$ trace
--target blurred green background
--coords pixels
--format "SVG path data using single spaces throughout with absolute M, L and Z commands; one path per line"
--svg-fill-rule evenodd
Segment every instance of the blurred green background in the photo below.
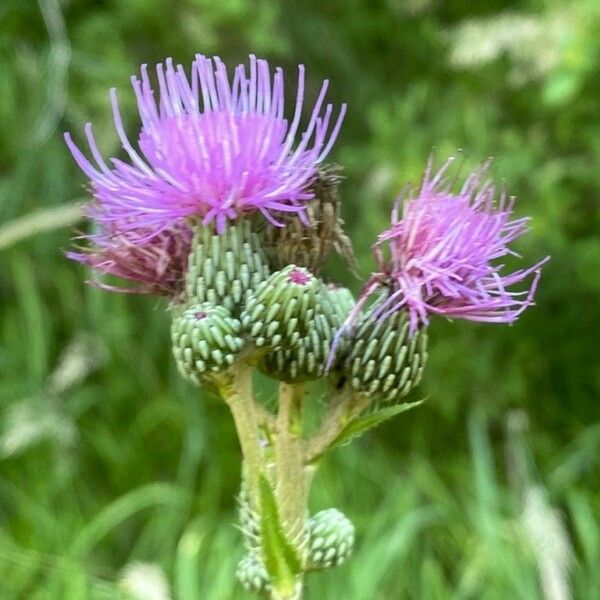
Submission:
M 0 599 L 64 599 L 223 600 L 246 597 L 232 577 L 241 549 L 234 517 L 240 455 L 227 409 L 179 380 L 171 361 L 165 304 L 152 298 L 115 295 L 85 287 L 86 270 L 62 257 L 73 232 L 73 202 L 82 198 L 84 180 L 62 142 L 64 129 L 81 141 L 84 122 L 92 121 L 105 153 L 120 152 L 108 102 L 108 88 L 117 86 L 131 132 L 138 123 L 128 77 L 144 62 L 152 64 L 168 56 L 188 65 L 195 53 L 216 54 L 236 65 L 251 51 L 281 65 L 292 79 L 298 62 L 307 64 L 309 94 L 315 94 L 323 77 L 331 78 L 331 99 L 349 102 L 349 113 L 332 159 L 345 166 L 344 213 L 365 277 L 372 267 L 369 246 L 387 222 L 392 201 L 406 181 L 417 181 L 431 152 L 441 161 L 463 148 L 464 171 L 493 155 L 492 175 L 518 197 L 518 213 L 532 215 L 534 229 L 518 247 L 528 263 L 552 253 L 540 285 L 537 307 L 528 311 L 513 328 L 438 321 L 430 328 L 430 361 L 424 381 L 412 399 L 426 396 L 429 402 L 330 456 L 316 480 L 312 508 L 340 507 L 357 523 L 358 545 L 354 558 L 338 570 L 308 578 L 307 599 L 594 599 L 600 597 L 600 204 L 600 4 L 594 0 L 478 0 L 310 0 L 283 2 L 275 0 L 0 0 Z M 334 260 L 328 273 L 358 290 L 359 285 Z

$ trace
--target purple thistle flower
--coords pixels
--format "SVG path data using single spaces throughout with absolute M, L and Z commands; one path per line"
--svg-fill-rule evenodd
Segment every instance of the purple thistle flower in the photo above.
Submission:
M 259 211 L 270 221 L 277 224 L 273 212 L 297 212 L 302 218 L 305 203 L 314 195 L 307 189 L 315 174 L 316 167 L 329 153 L 339 132 L 346 108 L 343 104 L 336 122 L 332 122 L 333 105 L 323 105 L 329 81 L 323 83 L 307 127 L 296 144 L 304 96 L 304 67 L 300 64 L 294 115 L 290 123 L 284 117 L 284 83 L 282 69 L 276 68 L 273 77 L 267 62 L 250 55 L 249 74 L 244 65 L 236 66 L 231 83 L 224 63 L 217 57 L 211 59 L 197 54 L 188 79 L 181 65 L 175 67 L 171 59 L 157 66 L 158 98 L 152 89 L 146 65 L 141 67 L 141 78 L 131 77 L 142 123 L 138 141 L 141 153 L 135 150 L 126 135 L 114 88 L 110 92 L 116 129 L 130 163 L 112 157 L 110 166 L 103 159 L 93 136 L 91 124 L 86 124 L 85 131 L 94 164 L 78 149 L 67 132 L 65 139 L 77 163 L 90 179 L 95 202 L 89 208 L 90 217 L 109 230 L 119 228 L 131 243 L 146 242 L 189 217 L 198 216 L 204 225 L 214 223 L 220 233 L 227 222 L 249 212 Z
M 413 334 L 420 324 L 427 326 L 429 313 L 475 321 L 498 323 L 513 323 L 526 308 L 532 305 L 542 266 L 549 256 L 531 267 L 503 274 L 504 265 L 493 262 L 507 255 L 518 256 L 508 245 L 528 231 L 529 218 L 512 219 L 514 199 L 508 199 L 503 191 L 496 202 L 496 188 L 488 181 L 481 181 L 490 163 L 485 163 L 467 178 L 460 192 L 453 194 L 444 175 L 453 158 L 434 176 L 429 163 L 419 193 L 398 203 L 393 211 L 391 228 L 380 235 L 373 249 L 381 272 L 374 275 L 364 288 L 362 306 L 368 297 L 383 286 L 389 291 L 375 309 L 374 317 L 382 319 L 403 308 L 409 312 L 410 328 Z M 519 292 L 510 288 L 524 282 L 531 277 L 531 283 Z M 400 203 L 403 211 L 399 216 Z M 389 255 L 386 259 L 385 247 Z
M 92 244 L 78 252 L 66 252 L 67 257 L 92 267 L 95 271 L 116 276 L 134 282 L 135 287 L 123 287 L 109 285 L 96 278 L 88 282 L 105 290 L 132 293 L 148 293 L 175 297 L 183 290 L 192 238 L 192 231 L 187 223 L 180 223 L 155 235 L 148 241 L 141 243 L 138 239 L 132 240 L 129 231 L 107 231 L 82 237 Z

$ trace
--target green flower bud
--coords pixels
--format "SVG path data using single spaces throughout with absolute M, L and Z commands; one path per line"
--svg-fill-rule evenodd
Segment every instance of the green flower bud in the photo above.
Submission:
M 262 359 L 258 367 L 266 374 L 282 381 L 297 382 L 319 378 L 323 375 L 326 361 L 334 334 L 341 323 L 339 314 L 321 281 L 306 269 L 291 264 L 280 271 L 274 273 L 258 287 L 249 300 L 242 314 L 242 325 L 257 346 L 269 348 L 269 352 Z
M 354 546 L 355 532 L 354 525 L 345 515 L 335 508 L 331 508 L 317 513 L 308 520 L 307 527 L 309 537 L 308 548 L 307 570 L 325 569 L 342 564 L 351 554 Z
M 340 324 L 344 323 L 356 303 L 354 296 L 350 290 L 344 287 L 339 287 L 334 284 L 327 285 L 327 293 L 337 313 Z M 342 337 L 338 342 L 336 349 L 335 356 L 329 372 L 329 380 L 336 388 L 346 379 L 343 373 L 345 360 L 346 360 L 350 346 L 350 342 L 346 337 Z
M 210 375 L 220 372 L 232 365 L 244 342 L 240 336 L 241 325 L 224 306 L 216 306 L 210 303 L 202 303 L 185 309 L 179 314 L 175 314 L 172 322 L 171 331 L 173 351 L 179 371 L 183 376 L 199 386 L 204 384 Z
M 348 361 L 348 368 L 352 387 L 358 392 L 364 393 L 379 403 L 396 403 L 420 382 L 427 357 L 427 329 L 420 329 L 411 337 L 409 333 L 408 312 L 400 310 L 383 320 L 374 319 L 371 312 L 364 317 L 353 340 Z
M 245 590 L 267 596 L 270 592 L 271 586 L 266 569 L 256 554 L 251 552 L 242 558 L 238 564 L 236 575 L 237 578 Z
M 235 223 L 226 225 L 224 231 L 218 235 L 211 226 L 198 225 L 193 238 L 186 277 L 186 292 L 190 303 L 198 304 L 209 302 L 215 305 L 223 305 L 236 316 L 240 306 L 245 302 L 248 292 L 253 289 L 268 276 L 269 270 L 261 238 L 253 231 L 250 219 L 238 219 Z
M 339 166 L 332 165 L 319 169 L 309 191 L 315 195 L 312 200 L 306 203 L 305 215 L 308 223 L 303 222 L 296 213 L 283 213 L 276 216 L 285 227 L 278 227 L 269 223 L 265 224 L 265 240 L 268 257 L 273 269 L 281 269 L 290 264 L 306 267 L 312 272 L 318 274 L 328 255 L 333 248 L 354 268 L 356 263 L 351 242 L 343 229 L 343 221 L 340 216 L 341 204 L 338 189 L 341 179 Z
M 356 303 L 355 297 L 349 289 L 344 287 L 333 284 L 328 284 L 326 287 L 326 291 L 336 311 L 340 323 L 343 323 Z
M 320 345 L 323 341 L 330 341 L 339 320 L 330 299 L 325 294 L 322 282 L 306 269 L 293 265 L 289 265 L 283 269 L 274 273 L 258 287 L 250 297 L 241 314 L 242 325 L 257 347 L 270 347 L 276 349 L 298 348 L 317 341 Z
M 259 364 L 259 369 L 264 373 L 276 379 L 290 383 L 296 383 L 318 379 L 323 376 L 329 349 L 331 342 L 319 341 L 318 335 L 315 331 L 315 335 L 302 338 L 302 344 L 295 348 L 274 350 L 268 353 Z

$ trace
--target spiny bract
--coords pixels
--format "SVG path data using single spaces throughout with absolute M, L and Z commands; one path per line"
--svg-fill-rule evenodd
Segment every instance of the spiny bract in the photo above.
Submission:
M 377 319 L 372 310 L 364 316 L 359 324 L 356 334 L 352 339 L 350 352 L 347 362 L 347 370 L 353 389 L 371 397 L 377 402 L 388 403 L 395 403 L 402 399 L 420 381 L 427 358 L 427 335 L 426 328 L 420 328 L 411 336 L 409 331 L 410 325 L 407 311 L 401 310 L 392 314 L 385 319 Z
M 256 289 L 249 299 L 241 315 L 242 325 L 254 342 L 257 347 L 283 348 L 287 349 L 301 346 L 306 338 L 317 336 L 322 340 L 330 340 L 338 323 L 336 312 L 329 298 L 325 294 L 322 282 L 306 269 L 295 265 L 290 265 L 274 273 Z
M 290 264 L 306 267 L 315 274 L 319 273 L 329 254 L 334 250 L 345 259 L 350 266 L 355 270 L 356 262 L 351 241 L 344 231 L 344 223 L 341 217 L 341 201 L 338 190 L 341 167 L 334 165 L 327 165 L 319 168 L 310 188 L 314 198 L 306 203 L 304 216 L 293 213 L 282 213 L 278 218 L 283 227 L 274 225 L 268 221 L 264 222 L 265 246 L 270 263 L 274 269 L 281 269 Z
M 207 227 L 198 224 L 195 230 L 186 278 L 186 291 L 189 302 L 199 303 L 210 302 L 216 305 L 222 305 L 236 315 L 241 305 L 246 301 L 249 291 L 253 289 L 268 276 L 269 270 L 260 238 L 253 230 L 251 220 L 243 220 L 225 227 L 219 235 L 211 226 Z

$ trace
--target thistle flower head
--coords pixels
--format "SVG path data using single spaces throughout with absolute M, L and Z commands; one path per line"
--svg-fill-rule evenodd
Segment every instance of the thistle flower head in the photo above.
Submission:
M 192 230 L 186 222 L 175 224 L 147 240 L 141 241 L 131 231 L 107 226 L 98 233 L 82 237 L 88 242 L 88 246 L 78 251 L 66 252 L 67 257 L 91 267 L 97 273 L 111 275 L 133 282 L 133 286 L 126 287 L 109 285 L 96 276 L 90 283 L 105 290 L 133 293 L 149 293 L 174 297 L 183 291 L 185 277 L 192 238 Z
M 310 187 L 310 191 L 315 197 L 305 204 L 305 211 L 300 215 L 293 213 L 283 213 L 277 217 L 284 226 L 275 226 L 266 221 L 263 227 L 266 253 L 273 269 L 281 269 L 290 263 L 308 268 L 313 273 L 318 275 L 332 250 L 342 257 L 354 272 L 358 269 L 351 241 L 344 231 L 344 222 L 341 216 L 341 200 L 338 188 L 342 179 L 340 166 L 331 164 L 319 166 Z
M 95 141 L 90 123 L 84 128 L 93 161 L 86 158 L 67 133 L 65 139 L 77 163 L 89 178 L 95 202 L 90 206 L 90 216 L 102 226 L 118 223 L 121 230 L 131 232 L 130 239 L 146 241 L 189 217 L 198 217 L 204 225 L 215 224 L 219 233 L 227 223 L 245 213 L 259 211 L 271 222 L 276 222 L 273 212 L 303 212 L 305 203 L 314 196 L 308 189 L 316 171 L 316 167 L 329 153 L 338 134 L 345 112 L 345 104 L 334 123 L 332 104 L 323 105 L 329 82 L 323 82 L 308 124 L 297 143 L 304 97 L 304 68 L 300 65 L 294 112 L 290 122 L 284 116 L 284 81 L 282 69 L 276 68 L 273 75 L 267 62 L 250 55 L 249 68 L 242 64 L 236 67 L 231 79 L 224 64 L 218 57 L 210 59 L 199 54 L 193 62 L 189 78 L 181 65 L 175 66 L 171 59 L 156 66 L 158 89 L 155 95 L 146 65 L 141 67 L 141 77 L 131 77 L 142 124 L 138 139 L 139 151 L 135 149 L 126 135 L 114 88 L 111 95 L 115 126 L 129 163 L 113 157 L 108 163 L 103 159 Z
M 532 305 L 541 267 L 548 258 L 530 267 L 507 273 L 497 261 L 507 255 L 518 256 L 508 245 L 528 231 L 528 218 L 512 219 L 514 201 L 501 192 L 498 199 L 494 185 L 482 179 L 490 163 L 483 165 L 469 176 L 458 193 L 453 193 L 444 175 L 451 160 L 434 176 L 431 172 L 431 162 L 426 171 L 422 185 L 417 195 L 407 197 L 394 208 L 391 228 L 381 234 L 374 248 L 380 271 L 366 288 L 367 295 L 384 285 L 390 290 L 376 311 L 378 318 L 383 318 L 402 308 L 409 312 L 410 329 L 413 334 L 420 324 L 427 325 L 430 313 L 481 322 L 509 323 L 515 321 L 526 308 Z M 512 286 L 524 282 L 524 288 L 516 292 Z

